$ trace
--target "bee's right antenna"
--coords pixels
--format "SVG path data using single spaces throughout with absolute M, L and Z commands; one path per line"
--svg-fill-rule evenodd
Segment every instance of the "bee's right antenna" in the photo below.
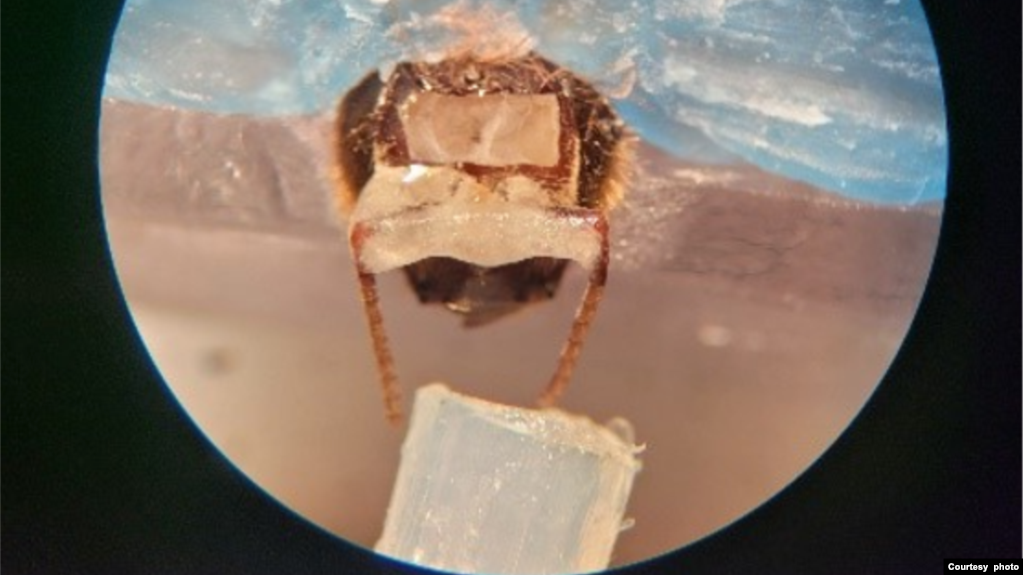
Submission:
M 594 210 L 585 210 L 592 219 L 592 225 L 600 237 L 600 253 L 593 265 L 587 286 L 576 314 L 568 337 L 561 351 L 556 370 L 538 401 L 540 406 L 549 407 L 556 403 L 567 388 L 582 348 L 602 297 L 607 280 L 609 261 L 609 231 L 607 219 L 603 214 Z

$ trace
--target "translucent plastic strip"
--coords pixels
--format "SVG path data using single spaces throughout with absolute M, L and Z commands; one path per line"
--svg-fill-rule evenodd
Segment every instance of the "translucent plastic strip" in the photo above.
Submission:
M 585 418 L 553 409 L 535 410 L 499 405 L 454 393 L 438 383 L 419 389 L 382 537 L 376 547 L 378 552 L 423 566 L 463 573 L 513 574 L 578 573 L 607 568 L 618 533 L 622 530 L 625 508 L 640 463 L 628 433 L 616 433 Z M 623 422 L 616 427 L 629 429 Z

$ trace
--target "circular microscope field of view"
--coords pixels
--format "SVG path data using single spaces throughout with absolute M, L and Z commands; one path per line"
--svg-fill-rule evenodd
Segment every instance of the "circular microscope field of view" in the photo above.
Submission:
M 532 409 L 541 403 L 603 423 L 622 417 L 645 448 L 609 565 L 631 564 L 668 552 L 722 529 L 769 500 L 813 464 L 852 422 L 881 381 L 909 329 L 928 278 L 941 225 L 949 151 L 938 63 L 923 10 L 914 0 L 595 2 L 585 0 L 459 1 L 358 0 L 325 2 L 128 0 L 118 27 L 106 76 L 101 125 L 102 198 L 111 251 L 136 325 L 171 394 L 228 460 L 281 504 L 347 541 L 372 549 L 381 536 L 416 390 L 435 381 L 475 398 Z

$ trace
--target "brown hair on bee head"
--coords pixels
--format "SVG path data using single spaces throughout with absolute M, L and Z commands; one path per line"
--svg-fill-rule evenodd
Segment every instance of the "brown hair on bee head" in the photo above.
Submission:
M 475 102 L 478 96 L 501 94 L 532 96 L 546 94 L 557 97 L 567 111 L 561 114 L 570 141 L 562 141 L 563 150 L 578 149 L 578 178 L 572 196 L 579 207 L 609 210 L 620 202 L 631 165 L 634 140 L 609 103 L 589 82 L 535 53 L 531 52 L 520 58 L 482 61 L 466 55 L 435 62 L 416 61 L 399 63 L 385 81 L 374 72 L 366 77 L 342 99 L 338 112 L 335 147 L 336 157 L 337 206 L 343 214 L 350 213 L 361 190 L 374 174 L 375 152 L 392 165 L 401 165 L 412 160 L 409 156 L 410 142 L 402 124 L 414 125 L 417 117 L 411 111 L 428 104 L 428 94 L 471 98 L 465 102 Z M 544 174 L 528 166 L 518 166 L 517 170 L 531 177 L 560 182 L 571 176 L 569 172 Z M 397 107 L 418 93 L 422 106 L 407 106 L 401 114 Z M 565 171 L 570 165 L 556 162 Z M 502 174 L 511 168 L 501 168 Z
M 437 12 L 411 22 L 394 26 L 388 33 L 397 43 L 409 47 L 405 57 L 410 60 L 432 62 L 465 59 L 486 62 L 495 62 L 513 60 L 523 57 L 535 48 L 536 42 L 512 11 L 500 11 L 487 3 L 481 6 L 471 6 L 468 2 L 460 1 L 445 7 Z M 416 45 L 416 38 L 428 38 L 426 45 Z

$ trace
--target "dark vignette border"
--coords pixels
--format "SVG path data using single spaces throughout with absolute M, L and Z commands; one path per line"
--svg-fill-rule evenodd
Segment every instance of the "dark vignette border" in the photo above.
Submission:
M 333 538 L 272 503 L 219 456 L 167 395 L 132 326 L 113 273 L 102 224 L 96 164 L 99 94 L 109 43 L 120 7 L 118 0 L 49 0 L 9 5 L 2 24 L 8 145 L 3 151 L 2 202 L 4 316 L 2 406 L 2 566 L 6 573 L 303 573 L 326 572 L 396 573 L 408 570 Z M 907 341 L 884 382 L 852 427 L 818 463 L 776 498 L 736 524 L 681 551 L 627 570 L 634 573 L 897 573 L 938 572 L 945 557 L 1021 556 L 1021 395 L 1019 359 L 1019 188 L 1015 185 L 1019 93 L 1015 91 L 1015 19 L 1011 10 L 995 13 L 995 4 L 937 0 L 925 3 L 938 44 L 949 112 L 951 167 L 945 224 L 931 281 Z

